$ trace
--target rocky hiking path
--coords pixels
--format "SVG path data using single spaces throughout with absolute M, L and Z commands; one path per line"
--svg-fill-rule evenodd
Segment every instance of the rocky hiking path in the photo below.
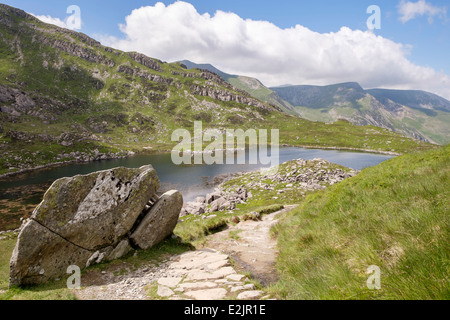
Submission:
M 259 220 L 249 220 L 242 222 L 230 227 L 226 230 L 210 236 L 207 242 L 207 246 L 228 254 L 233 260 L 238 269 L 242 270 L 246 273 L 250 273 L 252 278 L 259 281 L 264 285 L 272 283 L 278 279 L 275 270 L 275 261 L 277 254 L 276 246 L 277 244 L 276 240 L 270 236 L 270 230 L 273 225 L 277 223 L 277 217 L 281 214 L 286 213 L 297 207 L 295 204 L 291 206 L 287 206 L 282 210 L 271 214 L 265 215 Z
M 180 299 L 207 300 L 237 299 L 242 300 L 271 298 L 260 290 L 256 290 L 255 286 L 243 273 L 250 273 L 251 277 L 265 285 L 276 280 L 276 273 L 274 268 L 276 255 L 276 240 L 270 237 L 270 229 L 277 221 L 277 216 L 292 210 L 296 206 L 288 206 L 283 210 L 263 216 L 260 221 L 247 221 L 239 223 L 213 235 L 209 236 L 203 248 L 166 258 L 163 262 L 158 265 L 150 263 L 141 267 L 137 270 L 118 275 L 117 265 L 114 270 L 98 271 L 88 274 L 82 280 L 83 288 L 76 292 L 78 298 L 84 300 L 132 300 L 163 299 L 176 300 Z

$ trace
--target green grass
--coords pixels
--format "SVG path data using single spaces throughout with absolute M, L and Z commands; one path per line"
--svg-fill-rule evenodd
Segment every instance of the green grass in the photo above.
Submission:
M 35 287 L 31 287 L 19 288 L 15 287 L 10 289 L 6 292 L 0 295 L 0 300 L 76 300 L 76 296 L 71 290 L 67 289 L 66 280 L 59 280 L 61 281 L 54 282 L 44 285 Z
M 174 233 L 178 236 L 184 241 L 189 243 L 192 242 L 194 243 L 203 241 L 206 236 L 221 230 L 225 228 L 228 224 L 228 219 L 225 213 L 220 213 L 216 217 L 207 219 L 202 219 L 198 217 L 190 216 L 183 219 L 183 221 L 176 226 Z
M 16 242 L 16 239 L 7 239 L 5 240 L 0 240 L 0 290 L 3 291 L 7 290 L 9 286 L 9 264 L 12 253 L 13 250 Z
M 270 291 L 282 299 L 450 299 L 450 255 L 449 232 L 450 146 L 435 150 L 411 154 L 392 159 L 377 166 L 363 170 L 360 174 L 322 191 L 309 195 L 300 206 L 285 217 L 273 230 L 278 239 L 280 253 L 277 264 L 281 279 Z M 369 290 L 366 285 L 367 278 L 366 269 L 374 264 L 381 268 L 381 290 Z
M 233 230 L 229 232 L 229 237 L 234 240 L 238 241 L 241 238 L 239 234 L 244 231 L 242 230 Z
M 17 288 L 16 287 L 9 289 L 9 263 L 16 241 L 16 237 L 8 234 L 7 239 L 0 240 L 0 300 L 57 300 L 71 300 L 75 299 L 75 295 L 66 287 L 66 280 L 64 279 L 44 285 L 35 287 Z

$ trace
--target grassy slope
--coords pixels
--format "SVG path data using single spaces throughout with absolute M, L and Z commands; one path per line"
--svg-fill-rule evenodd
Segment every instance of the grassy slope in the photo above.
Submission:
M 5 113 L 0 113 L 0 174 L 26 168 L 73 159 L 69 157 L 57 159 L 58 155 L 78 151 L 93 155 L 93 150 L 98 149 L 100 153 L 138 151 L 151 147 L 155 150 L 170 150 L 174 144 L 170 139 L 172 132 L 179 128 L 193 128 L 193 121 L 203 121 L 204 127 L 227 128 L 257 128 L 280 129 L 281 143 L 300 146 L 351 148 L 369 149 L 402 153 L 431 147 L 376 127 L 358 127 L 346 122 L 329 125 L 307 121 L 275 110 L 267 111 L 234 102 L 225 102 L 206 97 L 191 95 L 192 85 L 210 86 L 236 94 L 241 94 L 219 83 L 202 78 L 199 70 L 185 70 L 178 65 L 159 62 L 161 72 L 150 69 L 131 59 L 126 53 L 83 42 L 76 35 L 34 19 L 28 20 L 15 16 L 12 27 L 0 28 L 0 43 L 7 45 L 0 47 L 0 84 L 19 89 L 28 94 L 45 107 L 37 110 L 44 118 L 51 118 L 47 122 L 30 114 L 24 114 L 12 122 Z M 66 53 L 35 40 L 35 35 L 78 45 L 101 57 L 115 63 L 114 67 L 89 61 Z M 33 139 L 26 141 L 13 140 L 7 135 L 11 130 L 35 135 L 46 134 L 56 139 L 63 133 L 83 134 L 84 140 L 67 147 L 62 146 L 56 142 L 43 142 Z M 157 75 L 174 81 L 169 86 L 119 72 L 118 67 L 123 65 L 138 69 L 141 73 Z M 96 87 L 99 77 L 104 86 L 100 88 Z M 191 77 L 185 77 L 179 73 L 189 73 Z M 22 30 L 16 38 L 17 29 Z M 95 127 L 104 128 L 100 132 Z
M 345 149 L 362 149 L 384 152 L 408 153 L 414 150 L 422 150 L 437 147 L 432 145 L 415 140 L 408 139 L 401 135 L 388 130 L 373 126 L 360 126 L 354 125 L 346 121 L 338 121 L 332 124 L 304 120 L 294 117 L 290 119 L 286 115 L 285 119 L 278 120 L 276 128 L 280 128 L 280 143 L 295 146 L 302 146 L 324 148 L 334 147 Z
M 448 240 L 450 236 L 448 210 L 450 183 L 449 170 L 450 166 L 450 146 L 439 149 L 402 156 L 363 171 L 357 176 L 306 198 L 302 205 L 287 216 L 274 230 L 277 235 L 280 252 L 278 263 L 281 279 L 272 289 L 283 299 L 449 299 L 450 247 Z M 381 267 L 381 290 L 367 290 L 366 285 L 368 275 L 364 273 L 371 264 Z
M 409 112 L 405 115 L 396 117 L 386 111 L 384 113 L 386 117 L 386 124 L 392 124 L 398 130 L 409 130 L 414 129 L 422 134 L 436 143 L 443 145 L 449 142 L 450 133 L 449 132 L 448 125 L 450 122 L 450 113 L 441 111 L 435 111 L 436 115 L 430 116 L 421 111 L 406 107 L 404 108 Z M 339 119 L 356 119 L 364 117 L 364 113 L 350 106 L 332 106 L 321 109 L 317 109 L 305 107 L 294 107 L 300 113 L 303 118 L 313 121 L 329 122 L 333 122 Z

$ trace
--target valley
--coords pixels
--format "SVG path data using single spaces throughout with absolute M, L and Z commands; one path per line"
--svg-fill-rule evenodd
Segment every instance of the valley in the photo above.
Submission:
M 429 92 L 414 90 L 368 89 L 355 82 L 326 85 L 293 85 L 270 88 L 254 77 L 226 73 L 208 63 L 199 64 L 186 60 L 167 62 L 139 53 L 111 48 L 84 34 L 46 23 L 21 10 L 0 3 L 0 300 L 175 300 L 184 299 L 205 300 L 372 300 L 449 299 L 449 227 L 450 101 Z M 188 145 L 209 129 L 217 129 L 224 141 L 231 129 L 278 130 L 280 139 L 267 144 L 279 146 L 279 165 L 255 164 L 174 164 L 171 152 L 180 142 L 172 134 L 179 129 L 188 131 Z M 69 289 L 60 267 L 67 261 L 62 244 L 80 255 L 82 286 L 78 289 Z M 367 286 L 368 267 L 376 265 L 381 270 L 382 288 L 374 291 Z M 250 141 L 245 143 L 244 159 L 253 156 Z M 150 241 L 155 232 L 164 228 L 156 244 Z M 27 256 L 33 256 L 33 265 L 27 267 Z M 47 270 L 41 267 L 43 251 Z M 153 178 L 144 178 L 143 169 Z M 13 269 L 16 282 L 10 282 Z M 90 243 L 94 233 L 97 244 Z

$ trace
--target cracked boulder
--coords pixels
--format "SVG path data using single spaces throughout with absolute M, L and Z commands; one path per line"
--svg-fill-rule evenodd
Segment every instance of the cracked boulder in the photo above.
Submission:
M 183 198 L 179 191 L 173 190 L 162 195 L 161 197 L 150 210 L 134 232 L 131 234 L 130 239 L 134 245 L 142 249 L 147 249 L 156 245 L 172 233 L 177 223 L 183 204 Z
M 18 286 L 39 284 L 44 283 L 50 279 L 55 279 L 66 274 L 67 268 L 71 265 L 83 266 L 93 253 L 67 241 L 30 218 L 23 227 L 11 258 L 10 269 L 10 286 Z
M 159 179 L 153 167 L 147 166 L 137 169 L 118 168 L 94 173 L 84 176 L 77 176 L 70 178 L 63 178 L 55 181 L 46 193 L 42 202 L 33 212 L 32 219 L 69 241 L 83 248 L 95 251 L 103 247 L 117 244 L 120 239 L 130 231 L 145 206 L 156 193 L 160 185 Z
M 173 232 L 173 218 L 167 220 L 166 216 L 175 217 L 177 222 L 181 207 L 178 208 L 180 194 L 174 191 L 172 196 L 163 196 L 161 202 L 156 195 L 161 182 L 152 166 L 145 166 L 138 169 L 117 168 L 85 175 L 59 179 L 45 193 L 43 201 L 36 207 L 31 218 L 22 227 L 10 263 L 10 286 L 32 285 L 44 283 L 51 279 L 64 277 L 68 266 L 76 265 L 82 268 L 90 264 L 119 258 L 130 251 L 128 235 L 137 230 L 152 232 L 150 238 L 160 241 Z M 154 216 L 149 224 L 147 214 L 155 212 L 152 207 L 163 208 L 156 210 L 161 217 Z M 157 237 L 155 230 L 162 230 Z M 141 223 L 145 223 L 145 228 L 141 227 Z

